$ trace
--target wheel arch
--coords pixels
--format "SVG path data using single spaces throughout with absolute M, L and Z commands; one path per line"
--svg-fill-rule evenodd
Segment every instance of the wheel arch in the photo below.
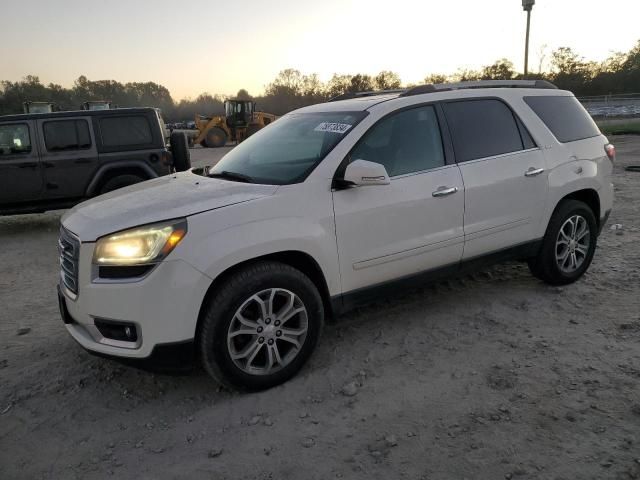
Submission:
M 104 184 L 115 177 L 122 175 L 136 175 L 146 180 L 158 177 L 158 174 L 150 167 L 143 162 L 132 161 L 128 162 L 119 162 L 111 164 L 103 165 L 94 175 L 86 190 L 86 197 L 92 197 L 99 193 Z
M 319 264 L 312 256 L 307 253 L 297 250 L 286 250 L 263 255 L 242 261 L 231 266 L 216 276 L 211 283 L 201 303 L 197 321 L 195 338 L 199 338 L 203 315 L 210 300 L 220 285 L 228 278 L 236 272 L 252 264 L 264 261 L 271 261 L 283 263 L 297 269 L 306 275 L 313 282 L 321 296 L 326 314 L 330 317 L 333 316 L 333 311 L 327 282 Z
M 571 199 L 580 201 L 588 205 L 593 212 L 599 228 L 601 227 L 600 222 L 602 221 L 601 216 L 602 215 L 600 198 L 598 192 L 592 188 L 585 188 L 583 189 L 577 190 L 567 194 L 558 201 L 552 213 L 555 213 L 559 206 L 563 201 Z

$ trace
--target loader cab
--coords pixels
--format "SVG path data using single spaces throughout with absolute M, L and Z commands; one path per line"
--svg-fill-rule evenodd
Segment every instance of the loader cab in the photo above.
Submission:
M 231 129 L 238 128 L 247 127 L 251 121 L 255 108 L 255 102 L 247 100 L 226 100 L 224 104 L 225 108 L 225 114 L 227 126 Z

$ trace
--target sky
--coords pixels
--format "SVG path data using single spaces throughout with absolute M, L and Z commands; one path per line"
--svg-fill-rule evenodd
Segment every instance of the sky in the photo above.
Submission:
M 522 71 L 526 17 L 519 0 L 393 0 L 249 0 L 242 1 L 186 0 L 0 0 L 0 80 L 17 81 L 27 75 L 38 75 L 43 83 L 53 82 L 69 88 L 80 74 L 92 80 L 151 81 L 167 86 L 174 99 L 194 97 L 203 92 L 234 95 L 241 87 L 258 96 L 282 69 L 295 68 L 306 74 L 317 73 L 324 82 L 335 73 L 377 73 L 383 69 L 397 72 L 405 83 L 420 83 L 429 73 L 454 73 L 459 69 L 476 69 L 504 57 L 514 62 L 518 70 Z M 640 0 L 537 0 L 532 12 L 529 71 L 537 72 L 541 57 L 547 69 L 551 50 L 568 45 L 588 60 L 602 60 L 615 51 L 628 51 L 640 38 Z

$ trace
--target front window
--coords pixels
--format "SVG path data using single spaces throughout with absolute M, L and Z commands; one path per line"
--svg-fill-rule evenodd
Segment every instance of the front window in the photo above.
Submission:
M 31 144 L 28 125 L 21 123 L 14 124 L 6 124 L 0 125 L 0 158 L 5 155 L 24 154 L 31 152 Z
M 364 111 L 353 112 L 293 113 L 279 119 L 243 142 L 230 152 L 210 171 L 210 175 L 221 175 L 225 173 L 239 174 L 253 183 L 272 184 L 289 184 L 302 182 L 309 174 L 324 158 L 348 133 L 360 121 L 368 114 Z

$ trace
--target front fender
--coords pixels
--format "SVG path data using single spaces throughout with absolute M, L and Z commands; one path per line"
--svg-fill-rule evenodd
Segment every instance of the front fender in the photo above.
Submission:
M 213 280 L 226 270 L 240 263 L 267 255 L 287 251 L 301 252 L 313 258 L 323 273 L 330 295 L 340 294 L 339 269 L 335 236 L 335 226 L 332 213 L 330 193 L 322 199 L 300 205 L 282 198 L 267 198 L 223 208 L 216 211 L 202 213 L 188 218 L 188 233 L 184 240 L 174 252 Z M 270 212 L 279 212 L 280 216 L 272 216 Z M 245 222 L 239 223 L 238 218 L 244 218 Z

